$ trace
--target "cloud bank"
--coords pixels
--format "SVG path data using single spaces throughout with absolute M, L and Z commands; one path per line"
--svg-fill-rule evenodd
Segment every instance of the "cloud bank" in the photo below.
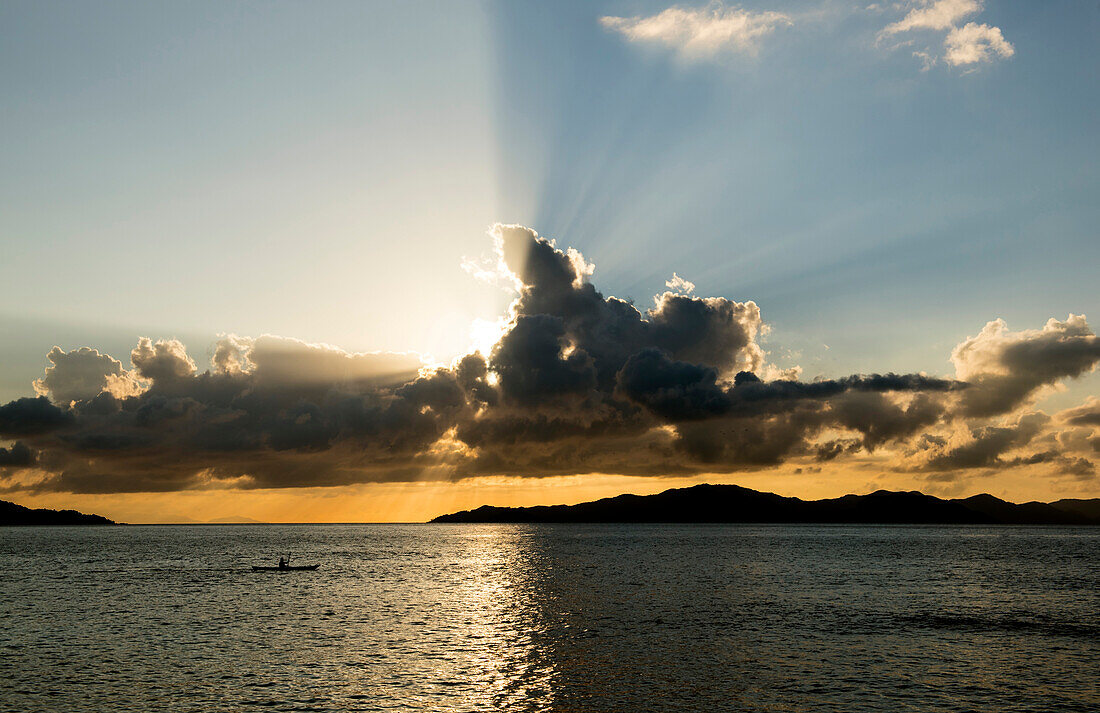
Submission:
M 491 232 L 498 261 L 481 271 L 516 290 L 499 340 L 444 367 L 429 367 L 414 353 L 357 353 L 279 336 L 219 337 L 208 365 L 200 367 L 178 340 L 141 338 L 129 356 L 130 365 L 90 348 L 50 351 L 45 375 L 32 385 L 38 396 L 21 398 L 0 407 L 0 490 L 94 493 L 226 488 L 335 486 L 362 482 L 459 479 L 479 475 L 541 476 L 571 474 L 677 475 L 775 467 L 786 462 L 813 464 L 874 459 L 875 467 L 922 474 L 940 481 L 965 473 L 1032 465 L 1078 480 L 1094 477 L 1093 462 L 1100 447 L 1100 410 L 1095 399 L 1053 417 L 1030 409 L 1041 394 L 1093 369 L 1100 360 L 1100 342 L 1081 315 L 1050 321 L 1040 329 L 1014 331 L 997 319 L 953 349 L 954 377 L 886 373 L 804 381 L 769 364 L 759 339 L 766 327 L 755 302 L 694 295 L 694 284 L 676 275 L 644 311 L 630 302 L 604 295 L 589 281 L 594 269 L 577 250 L 563 249 L 524 226 L 496 225 Z

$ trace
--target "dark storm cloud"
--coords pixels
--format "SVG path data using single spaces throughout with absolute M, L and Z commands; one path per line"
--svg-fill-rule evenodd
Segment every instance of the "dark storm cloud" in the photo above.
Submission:
M 561 337 L 570 350 L 579 350 L 591 358 L 600 390 L 606 390 L 613 386 L 616 374 L 630 356 L 648 347 L 660 349 L 674 359 L 706 364 L 722 372 L 759 369 L 763 363 L 763 351 L 755 341 L 762 324 L 759 308 L 752 302 L 737 302 L 723 298 L 701 298 L 667 292 L 657 297 L 654 306 L 643 315 L 632 304 L 613 297 L 606 298 L 587 282 L 588 271 L 582 257 L 574 251 L 562 251 L 530 229 L 519 226 L 496 226 L 494 233 L 504 265 L 516 276 L 521 284 L 520 293 L 512 308 L 514 316 L 549 316 L 561 319 Z
M 855 391 L 839 397 L 832 403 L 832 411 L 838 424 L 846 428 L 863 434 L 862 444 L 869 452 L 890 441 L 909 436 L 921 429 L 935 424 L 942 418 L 944 411 L 944 399 L 925 393 L 917 393 L 905 406 L 887 398 L 881 393 L 869 391 Z
M 725 414 L 731 410 L 731 399 L 726 390 L 718 384 L 718 374 L 714 368 L 671 359 L 667 354 L 657 348 L 647 348 L 630 357 L 618 373 L 618 390 L 623 395 L 657 415 L 670 420 L 685 421 Z
M 523 405 L 535 405 L 551 400 L 577 395 L 582 397 L 595 389 L 597 380 L 594 361 L 583 348 L 573 348 L 566 357 L 563 350 L 567 347 L 564 320 L 556 315 L 519 315 L 512 328 L 501 340 L 492 353 L 493 370 L 499 375 L 501 391 L 506 401 Z
M 37 463 L 37 453 L 23 442 L 18 441 L 8 448 L 0 448 L 0 467 L 23 467 L 32 466 Z
M 44 434 L 67 426 L 73 423 L 75 419 L 73 414 L 54 405 L 44 395 L 37 398 L 24 397 L 0 406 L 0 437 Z
M 500 278 L 517 288 L 505 332 L 489 354 L 469 353 L 447 368 L 427 369 L 414 353 L 357 353 L 283 337 L 223 335 L 214 346 L 209 367 L 200 368 L 180 341 L 141 339 L 130 355 L 130 367 L 94 349 L 51 350 L 51 366 L 34 387 L 44 395 L 0 405 L 0 437 L 21 440 L 0 452 L 0 480 L 31 466 L 43 477 L 31 489 L 83 492 L 164 491 L 194 488 L 327 486 L 369 481 L 458 478 L 486 473 L 533 476 L 598 472 L 643 475 L 687 474 L 774 466 L 791 457 L 827 462 L 898 443 L 934 471 L 1015 464 L 1026 457 L 1080 474 L 1092 466 L 1065 454 L 1090 447 L 1088 431 L 1047 439 L 1037 454 L 1012 455 L 1047 427 L 1029 415 L 1006 425 L 975 422 L 968 443 L 954 445 L 938 432 L 960 419 L 1002 414 L 1024 403 L 1041 387 L 1082 373 L 1095 363 L 1095 340 L 1082 317 L 1051 323 L 1041 331 L 1012 333 L 995 322 L 955 351 L 957 381 L 918 374 L 875 374 L 809 381 L 776 378 L 757 339 L 765 328 L 756 304 L 665 291 L 643 312 L 627 301 L 604 296 L 588 281 L 593 269 L 576 250 L 563 250 L 522 226 L 498 226 L 493 229 Z M 1091 410 L 1060 415 L 1074 429 L 1091 423 Z M 994 384 L 998 378 L 1012 383 L 1008 397 Z
M 871 439 L 878 442 L 897 434 L 906 433 L 934 422 L 942 413 L 942 404 L 930 398 L 924 398 L 903 412 L 882 396 L 883 392 L 927 391 L 934 392 L 956 390 L 965 386 L 956 382 L 917 375 L 883 375 L 853 376 L 836 380 L 821 380 L 808 383 L 784 380 L 764 382 L 750 372 L 738 372 L 733 385 L 719 383 L 716 369 L 691 363 L 673 360 L 661 350 L 650 348 L 637 353 L 629 359 L 618 374 L 620 393 L 658 415 L 673 421 L 699 420 L 721 415 L 756 416 L 778 413 L 791 408 L 803 407 L 807 401 L 821 401 L 853 392 L 837 404 L 836 412 L 841 422 L 856 430 L 867 431 L 877 429 L 881 433 Z
M 828 441 L 818 444 L 814 449 L 814 453 L 816 461 L 830 461 L 837 458 L 844 453 L 858 451 L 861 445 L 861 441 L 854 439 Z

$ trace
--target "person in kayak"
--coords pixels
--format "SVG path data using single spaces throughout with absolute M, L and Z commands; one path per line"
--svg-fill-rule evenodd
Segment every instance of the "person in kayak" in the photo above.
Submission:
M 278 565 L 279 569 L 286 569 L 289 563 L 287 558 L 283 558 L 281 557 Z

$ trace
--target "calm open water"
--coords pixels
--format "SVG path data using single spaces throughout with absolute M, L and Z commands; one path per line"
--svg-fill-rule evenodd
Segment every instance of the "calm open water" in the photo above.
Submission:
M 521 526 L 478 525 L 232 526 L 0 528 L 0 711 L 499 710 L 596 711 L 1100 711 L 1100 528 L 595 525 Z M 289 549 L 298 563 L 321 562 L 317 572 L 252 573 L 250 564 L 269 564 Z

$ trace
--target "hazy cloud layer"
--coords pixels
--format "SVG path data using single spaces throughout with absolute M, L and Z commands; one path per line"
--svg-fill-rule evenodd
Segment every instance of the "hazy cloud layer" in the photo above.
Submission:
M 594 267 L 576 250 L 562 249 L 523 226 L 497 225 L 491 232 L 497 260 L 478 272 L 516 290 L 501 337 L 490 348 L 463 356 L 448 367 L 428 367 L 413 353 L 357 353 L 283 337 L 224 335 L 215 343 L 209 365 L 199 366 L 180 341 L 142 338 L 129 355 L 130 367 L 93 349 L 51 350 L 46 374 L 32 385 L 39 394 L 0 407 L 0 489 L 121 492 L 230 487 L 305 487 L 389 480 L 448 479 L 487 474 L 534 476 L 596 472 L 644 475 L 690 474 L 776 466 L 789 460 L 812 465 L 874 457 L 881 467 L 948 478 L 969 471 L 1034 465 L 1078 480 L 1094 477 L 1092 460 L 1100 445 L 1096 400 L 1052 417 L 1029 409 L 1042 391 L 1092 370 L 1100 359 L 1100 343 L 1082 315 L 1049 321 L 1042 329 L 1014 331 L 997 319 L 952 352 L 956 378 L 886 373 L 802 381 L 770 364 L 758 338 L 766 328 L 756 303 L 693 295 L 693 284 L 676 274 L 647 309 L 601 293 L 590 282 Z

